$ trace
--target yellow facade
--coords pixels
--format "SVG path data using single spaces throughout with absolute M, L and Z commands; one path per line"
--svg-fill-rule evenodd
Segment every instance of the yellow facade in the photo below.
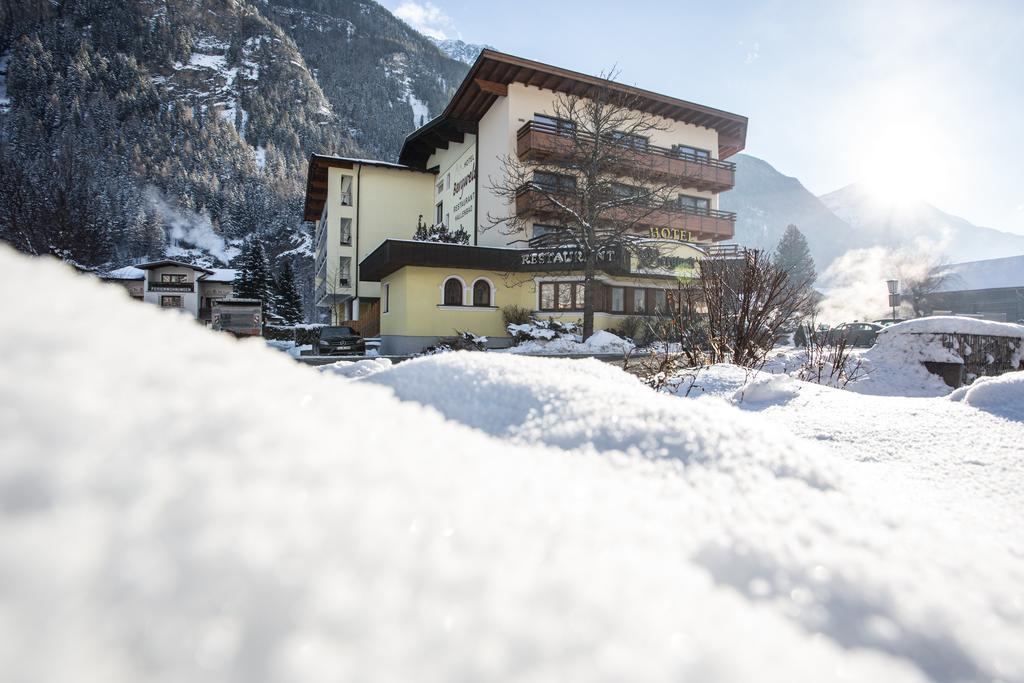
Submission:
M 528 309 L 536 318 L 575 322 L 582 321 L 582 313 L 578 311 L 567 312 L 541 311 L 538 299 L 538 282 L 581 281 L 581 275 L 555 275 L 551 273 L 505 273 L 483 270 L 406 266 L 384 278 L 381 285 L 388 288 L 386 311 L 383 299 L 381 306 L 381 336 L 388 337 L 424 338 L 453 336 L 458 332 L 469 332 L 498 339 L 508 336 L 501 311 L 502 307 L 513 305 Z M 672 277 L 652 279 L 615 278 L 601 274 L 601 282 L 617 286 L 673 289 L 678 279 Z M 466 305 L 458 307 L 443 305 L 444 283 L 453 276 L 462 281 Z M 471 307 L 473 285 L 482 278 L 492 286 L 492 307 Z M 616 328 L 627 315 L 596 311 L 594 318 L 595 330 Z

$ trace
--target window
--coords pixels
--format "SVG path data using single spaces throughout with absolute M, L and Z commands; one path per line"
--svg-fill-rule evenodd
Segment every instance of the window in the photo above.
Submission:
M 485 280 L 478 280 L 473 287 L 473 305 L 475 306 L 488 307 L 492 305 L 491 300 L 491 288 L 489 283 Z
M 638 150 L 647 150 L 649 142 L 648 138 L 643 136 L 632 134 L 624 133 L 616 131 L 611 133 L 611 138 L 613 142 L 626 147 Z
M 340 204 L 343 206 L 352 206 L 352 189 L 353 177 L 349 175 L 341 175 L 341 181 Z
M 443 305 L 448 306 L 463 306 L 463 286 L 461 281 L 456 278 L 450 278 L 444 282 L 443 297 Z
M 389 313 L 389 302 L 390 284 L 385 282 L 382 286 L 382 294 L 381 299 L 382 313 Z
M 350 246 L 352 242 L 352 218 L 342 218 L 340 221 L 340 244 L 346 246 Z
M 642 190 L 635 186 L 622 183 L 611 183 L 611 192 L 614 198 L 619 199 L 629 199 L 640 195 Z
M 343 287 L 348 287 L 350 283 L 351 271 L 351 257 L 340 257 L 339 264 L 339 284 Z
M 611 312 L 624 312 L 625 308 L 624 303 L 624 288 L 620 287 L 610 287 L 611 301 Z
M 183 308 L 182 298 L 181 296 L 160 296 L 160 306 L 164 308 Z
M 541 114 L 534 114 L 534 122 L 538 124 L 540 128 L 563 135 L 571 136 L 576 131 L 575 123 L 571 121 Z
M 696 148 L 685 145 L 673 145 L 673 151 L 681 158 L 698 161 L 706 161 L 710 159 L 710 152 L 707 150 Z
M 655 308 L 655 312 L 663 312 L 667 310 L 667 302 L 666 291 L 661 289 L 654 290 Z
M 646 290 L 639 288 L 633 288 L 633 309 L 634 313 L 644 313 L 646 309 Z
M 185 283 L 186 279 L 186 274 L 175 274 L 163 273 L 160 277 L 160 283 Z
M 533 184 L 546 192 L 555 193 L 571 193 L 576 191 L 576 178 L 572 176 L 539 171 L 534 173 L 533 178 Z
M 678 200 L 679 209 L 689 213 L 707 213 L 710 208 L 710 203 L 709 199 L 705 198 L 686 195 L 679 195 Z
M 573 288 L 571 283 L 557 283 L 557 308 L 561 310 L 573 310 Z
M 583 306 L 583 282 L 556 282 L 554 283 L 540 283 L 540 310 L 557 310 L 562 311 L 581 310 Z
M 578 311 L 584 309 L 585 299 L 585 285 L 582 283 L 575 283 L 573 288 L 575 307 Z
M 556 293 L 555 295 L 556 285 L 553 283 L 540 283 L 540 306 L 541 310 L 554 310 L 555 305 Z
M 436 206 L 436 210 L 435 225 L 441 225 L 443 222 L 444 213 L 443 206 L 443 202 L 439 202 Z

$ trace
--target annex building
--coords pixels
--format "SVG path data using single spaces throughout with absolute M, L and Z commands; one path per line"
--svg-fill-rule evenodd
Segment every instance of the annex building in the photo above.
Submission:
M 673 188 L 672 200 L 634 226 L 639 235 L 658 247 L 658 258 L 644 259 L 611 250 L 599 254 L 599 283 L 595 296 L 595 329 L 614 328 L 625 316 L 652 314 L 681 278 L 686 278 L 716 244 L 733 238 L 736 215 L 718 210 L 718 195 L 735 185 L 735 165 L 725 159 L 745 148 L 746 117 L 490 50 L 481 53 L 442 114 L 408 136 L 397 163 L 315 155 L 309 163 L 304 218 L 315 223 L 315 302 L 329 322 L 356 321 L 380 332 L 382 353 L 412 353 L 460 330 L 486 336 L 497 346 L 509 343 L 500 308 L 515 304 L 545 318 L 580 320 L 583 306 L 582 265 L 573 244 L 552 244 L 550 235 L 558 229 L 535 191 L 573 178 L 536 174 L 512 200 L 492 190 L 503 172 L 503 159 L 515 158 L 527 168 L 560 155 L 569 124 L 552 116 L 557 98 L 566 95 L 586 97 L 598 88 L 613 88 L 662 124 L 649 135 L 615 138 L 649 177 Z M 470 237 L 466 245 L 413 240 L 419 221 L 465 231 Z M 526 228 L 513 235 L 494 228 L 492 217 L 514 214 Z

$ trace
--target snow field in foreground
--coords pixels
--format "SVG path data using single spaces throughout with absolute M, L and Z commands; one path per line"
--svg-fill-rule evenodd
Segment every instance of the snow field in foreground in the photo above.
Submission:
M 259 340 L 239 341 L 203 330 L 182 316 L 132 302 L 121 289 L 0 248 L 0 283 L 26 296 L 11 297 L 0 345 L 0 667 L 12 680 L 159 681 L 509 680 L 892 681 L 1024 680 L 1024 577 L 1019 527 L 970 517 L 972 481 L 991 482 L 980 467 L 947 467 L 958 455 L 941 450 L 922 473 L 915 448 L 893 451 L 885 462 L 865 459 L 794 430 L 781 415 L 806 393 L 769 392 L 760 415 L 713 397 L 693 401 L 657 394 L 601 362 L 459 353 L 361 369 L 356 381 L 301 366 Z M 1021 426 L 946 399 L 905 399 L 954 411 L 964 440 L 976 439 L 975 421 L 1021 443 Z M 999 449 L 987 468 L 1002 467 L 1006 488 L 986 504 L 993 515 L 1020 509 L 1020 472 Z M 831 392 L 866 406 L 886 399 Z

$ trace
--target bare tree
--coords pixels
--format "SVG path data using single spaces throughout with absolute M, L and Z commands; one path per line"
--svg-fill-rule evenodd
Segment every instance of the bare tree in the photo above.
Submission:
M 529 207 L 528 218 L 514 210 L 507 216 L 488 216 L 484 229 L 498 229 L 508 235 L 525 235 L 536 216 L 557 228 L 543 235 L 531 235 L 532 246 L 575 248 L 584 279 L 583 338 L 591 336 L 593 328 L 596 273 L 603 262 L 639 254 L 662 248 L 638 227 L 677 200 L 678 187 L 642 159 L 650 134 L 667 129 L 667 121 L 642 110 L 639 98 L 614 87 L 614 72 L 601 76 L 604 82 L 579 95 L 558 94 L 547 121 L 531 123 L 538 130 L 557 137 L 548 154 L 523 162 L 511 155 L 500 158 L 500 178 L 489 178 L 491 191 L 512 207 Z
M 941 290 L 948 283 L 956 277 L 945 260 L 934 256 L 925 256 L 902 262 L 898 268 L 898 273 L 902 294 L 902 299 L 910 304 L 916 317 L 927 315 L 931 309 L 930 300 L 932 295 Z

